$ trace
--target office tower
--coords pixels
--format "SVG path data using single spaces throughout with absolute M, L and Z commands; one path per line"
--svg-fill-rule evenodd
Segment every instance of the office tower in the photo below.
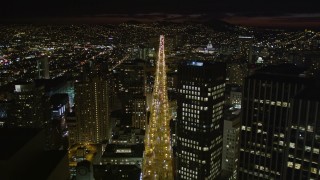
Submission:
M 147 122 L 146 119 L 146 97 L 144 96 L 134 96 L 132 100 L 132 127 L 135 128 L 146 129 Z
M 238 109 L 241 109 L 242 92 L 242 91 L 240 86 L 231 86 L 230 95 L 230 105 Z
M 227 66 L 227 84 L 232 84 L 242 86 L 243 84 L 243 82 L 248 73 L 248 68 L 247 63 L 228 63 Z
M 153 91 L 153 97 L 152 104 L 150 112 L 150 117 L 149 124 L 146 131 L 145 142 L 145 147 L 143 163 L 142 170 L 142 175 L 144 179 L 158 179 L 173 180 L 172 148 L 171 146 L 170 129 L 169 123 L 171 114 L 169 112 L 169 105 L 167 91 L 167 82 L 166 73 L 165 54 L 164 37 L 165 36 L 161 35 L 158 56 L 158 62 L 157 60 L 155 79 Z
M 37 64 L 38 78 L 41 79 L 50 79 L 49 72 L 49 61 L 47 56 L 45 56 L 41 57 L 41 58 L 37 60 Z
M 136 59 L 134 60 L 128 60 L 117 67 L 117 68 L 113 69 L 112 73 L 114 80 L 113 79 L 114 86 L 113 84 L 114 91 L 118 96 L 122 105 L 122 108 L 124 112 L 124 116 L 122 118 L 122 122 L 125 122 L 124 126 L 133 126 L 132 120 L 137 118 L 136 114 L 133 109 L 137 100 L 136 98 L 140 99 L 145 93 L 145 75 L 144 66 L 145 62 L 142 60 Z
M 177 112 L 177 179 L 218 179 L 221 173 L 222 144 L 223 126 L 223 107 L 225 98 L 224 93 L 225 91 L 226 67 L 224 63 L 215 63 L 195 61 L 187 61 L 180 65 L 178 69 L 178 89 Z
M 287 167 L 286 156 L 286 151 L 290 144 L 288 140 L 290 137 L 289 131 L 291 121 L 290 114 L 293 105 L 291 101 L 294 96 L 303 89 L 303 87 L 311 81 L 302 73 L 306 70 L 289 64 L 281 64 L 283 65 L 270 66 L 260 69 L 246 79 L 244 86 L 244 90 L 242 104 L 242 111 L 241 130 L 240 141 L 241 139 L 240 150 L 239 179 L 285 179 L 285 171 Z
M 222 163 L 222 170 L 228 173 L 229 177 L 229 180 L 233 180 L 237 179 L 237 172 L 239 160 L 239 143 L 240 137 L 239 139 L 240 133 L 240 114 L 234 113 L 238 111 L 233 112 L 229 111 L 228 112 L 224 117 L 223 136 L 223 142 Z
M 66 120 L 68 133 L 68 137 L 69 143 L 68 141 L 69 147 L 70 147 L 78 142 L 78 134 L 77 125 L 77 121 L 76 117 L 75 112 L 70 112 L 66 114 Z
M 284 165 L 286 175 L 283 176 L 283 179 L 291 180 L 295 180 L 297 179 L 301 180 L 310 179 L 320 179 L 320 110 L 320 96 L 319 94 L 320 90 L 319 86 L 313 86 L 307 87 L 294 97 L 293 101 L 291 104 L 290 119 L 293 119 L 288 124 L 288 132 L 291 134 L 287 136 L 288 141 L 279 141 L 279 145 L 283 143 L 286 147 L 286 159 Z
M 239 39 L 239 45 L 240 53 L 245 56 L 246 60 L 249 64 L 250 64 L 254 63 L 252 61 L 252 52 L 253 46 L 252 48 L 254 37 L 252 36 L 240 36 L 238 37 Z
M 116 83 L 118 93 L 123 96 L 126 96 L 134 94 L 144 94 L 145 76 L 144 63 L 146 63 L 142 60 L 134 59 L 136 60 L 128 60 L 115 68 L 112 72 L 114 79 Z
M 25 83 L 23 84 L 19 84 L 15 85 L 13 110 L 12 119 L 9 126 L 22 127 L 41 127 L 50 119 L 49 113 L 48 100 L 45 96 L 44 86 L 37 86 L 33 83 Z
M 110 138 L 111 132 L 111 128 L 109 120 L 109 115 L 108 92 L 108 86 L 106 81 L 97 76 L 86 81 L 75 83 L 75 111 L 77 122 L 78 143 L 99 143 Z

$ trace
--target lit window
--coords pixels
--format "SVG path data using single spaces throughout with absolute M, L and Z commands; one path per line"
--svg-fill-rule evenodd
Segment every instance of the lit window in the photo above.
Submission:
M 291 143 L 290 141 L 289 147 L 291 148 L 295 148 L 295 143 Z
M 305 150 L 306 152 L 310 152 L 311 151 L 311 147 L 309 146 L 305 146 Z
M 313 126 L 308 125 L 307 127 L 307 131 L 312 132 L 313 132 Z

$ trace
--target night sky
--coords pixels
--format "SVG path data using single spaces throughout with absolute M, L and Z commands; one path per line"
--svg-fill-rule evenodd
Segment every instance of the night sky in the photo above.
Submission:
M 280 25 L 289 26 L 293 24 L 302 24 L 312 26 L 320 26 L 320 6 L 315 5 L 316 1 L 312 0 L 297 1 L 279 0 L 225 0 L 221 1 L 209 0 L 196 0 L 192 1 L 180 0 L 147 0 L 71 0 L 6 0 L 5 2 L 1 2 L 0 21 L 4 21 L 8 22 L 19 19 L 31 18 L 35 19 L 44 18 L 96 17 L 97 16 L 101 17 L 104 16 L 110 17 L 110 14 L 114 14 L 131 17 L 138 14 L 148 14 L 152 13 L 190 15 L 204 14 L 211 17 L 221 19 L 232 23 L 249 25 L 254 24 L 260 26 L 273 24 Z

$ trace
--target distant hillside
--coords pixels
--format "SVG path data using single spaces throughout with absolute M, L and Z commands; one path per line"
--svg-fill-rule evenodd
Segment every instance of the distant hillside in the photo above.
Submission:
M 233 25 L 221 20 L 215 19 L 211 18 L 213 19 L 206 20 L 203 24 L 214 29 L 214 30 L 221 31 L 235 31 L 237 28 L 237 26 Z

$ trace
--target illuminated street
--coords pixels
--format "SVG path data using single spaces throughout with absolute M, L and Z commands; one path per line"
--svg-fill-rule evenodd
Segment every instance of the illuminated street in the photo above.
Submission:
M 170 130 L 169 123 L 170 119 L 169 108 L 166 82 L 167 84 L 166 71 L 165 59 L 164 46 L 164 37 L 162 34 L 160 37 L 160 42 L 158 59 L 156 67 L 156 76 L 154 85 L 153 96 L 150 121 L 147 130 L 145 140 L 145 148 L 143 164 L 143 179 L 164 179 L 168 180 L 173 179 L 172 160 L 172 151 L 170 139 Z

